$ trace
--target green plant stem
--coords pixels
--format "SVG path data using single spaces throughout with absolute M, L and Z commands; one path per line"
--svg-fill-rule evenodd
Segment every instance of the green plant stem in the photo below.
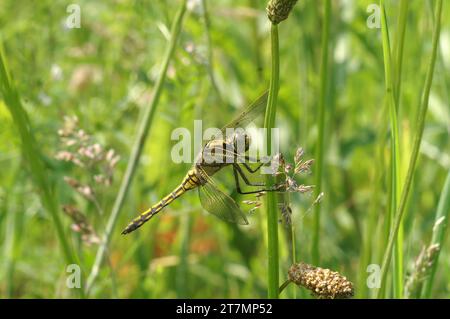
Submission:
M 406 26 L 408 9 L 410 1 L 408 0 L 400 0 L 400 10 L 399 14 L 397 31 L 397 35 L 394 52 L 396 56 L 395 71 L 394 75 L 395 77 L 395 91 L 396 105 L 399 106 L 402 73 L 403 61 L 404 41 L 406 30 Z
M 292 283 L 289 279 L 285 281 L 279 288 L 279 293 L 281 294 L 282 291 L 288 286 L 290 286 L 288 285 Z
M 202 0 L 203 14 L 204 23 L 205 27 L 205 33 L 207 48 L 207 70 L 211 83 L 211 85 L 215 92 L 220 103 L 222 104 L 223 99 L 219 89 L 217 83 L 214 73 L 213 60 L 213 53 L 211 35 L 210 28 L 211 30 L 211 24 L 207 4 L 207 0 Z
M 381 288 L 385 285 L 387 270 L 391 260 L 391 256 L 395 240 L 397 236 L 405 209 L 414 174 L 418 156 L 423 133 L 426 115 L 428 107 L 429 97 L 432 83 L 438 45 L 440 32 L 440 25 L 442 9 L 442 0 L 438 0 L 436 6 L 436 18 L 433 29 L 432 44 L 432 51 L 427 71 L 423 94 L 418 115 L 418 124 L 415 136 L 408 169 L 403 188 L 399 204 L 396 212 L 392 230 L 391 230 L 387 247 L 383 259 L 381 270 Z M 379 299 L 381 296 L 379 293 L 378 295 Z
M 395 60 L 393 78 L 393 82 L 394 106 L 398 115 L 398 113 L 400 108 L 401 84 L 403 60 L 403 52 L 406 27 L 407 13 L 409 1 L 407 0 L 401 0 L 396 42 L 394 51 L 395 55 Z M 394 278 L 395 282 L 394 288 L 395 298 L 401 298 L 403 295 L 403 284 L 404 272 L 403 267 L 404 263 L 403 248 L 404 237 L 403 230 L 403 223 L 401 223 L 396 241 L 395 261 L 394 268 L 395 274 Z M 401 193 L 400 185 L 402 176 L 399 145 L 397 145 L 398 149 L 396 160 L 397 161 L 396 172 L 396 199 L 398 199 Z M 399 139 L 399 133 L 397 130 L 397 139 Z
M 326 0 L 324 4 L 324 22 L 322 34 L 321 47 L 320 85 L 318 112 L 318 136 L 315 154 L 315 173 L 315 197 L 317 198 L 322 191 L 322 183 L 324 167 L 324 149 L 325 117 L 325 113 L 328 77 L 328 61 L 329 41 L 331 12 L 331 0 Z M 321 204 L 318 202 L 315 206 L 314 217 L 313 239 L 312 246 L 312 263 L 318 266 L 320 257 L 319 253 L 320 239 Z
M 431 267 L 429 275 L 425 280 L 423 284 L 422 294 L 422 298 L 430 298 L 435 275 L 438 265 L 439 255 L 442 250 L 445 239 L 446 230 L 448 226 L 448 219 L 450 215 L 450 170 L 447 175 L 443 190 L 442 190 L 437 208 L 432 238 L 429 247 L 436 244 L 439 245 L 439 250 L 434 256 Z
M 171 31 L 171 38 L 165 53 L 162 66 L 158 77 L 151 101 L 145 110 L 136 136 L 134 142 L 131 155 L 128 161 L 125 173 L 121 183 L 119 191 L 115 201 L 102 238 L 102 242 L 97 252 L 94 263 L 87 281 L 86 291 L 88 294 L 97 277 L 108 247 L 111 240 L 112 234 L 135 172 L 138 163 L 156 111 L 166 76 L 168 65 L 174 53 L 177 41 L 180 35 L 182 23 L 186 10 L 186 0 L 183 0 L 172 24 Z
M 8 206 L 8 200 L 7 196 L 4 200 L 4 206 L 0 207 L 0 214 L 4 213 L 6 217 L 6 225 L 4 243 L 4 249 L 3 256 L 5 280 L 5 297 L 9 299 L 10 298 L 14 298 L 14 276 L 16 265 L 18 241 L 19 237 L 17 233 L 19 232 L 18 225 L 19 224 L 18 219 L 22 217 L 18 210 L 10 204 Z M 20 208 L 23 210 L 23 207 Z
M 386 96 L 390 113 L 391 139 L 391 167 L 390 178 L 391 184 L 389 215 L 393 221 L 393 215 L 397 208 L 399 198 L 401 194 L 401 173 L 400 142 L 400 137 L 398 125 L 398 117 L 400 93 L 399 90 L 401 78 L 402 60 L 403 44 L 406 20 L 406 5 L 402 2 L 399 23 L 396 47 L 394 51 L 397 56 L 392 68 L 391 48 L 384 0 L 380 0 L 382 30 L 383 50 L 385 73 Z M 403 294 L 403 223 L 401 223 L 396 239 L 394 254 L 393 276 L 394 298 L 400 298 Z M 388 231 L 390 231 L 392 224 L 388 223 Z
M 290 234 L 291 255 L 291 264 L 295 264 L 296 262 L 296 240 L 294 222 L 293 224 L 292 220 L 289 226 Z M 297 297 L 297 289 L 294 289 L 293 292 L 293 298 L 296 299 Z M 288 194 L 287 193 L 289 199 L 290 197 L 289 192 Z M 290 205 L 290 200 L 289 203 Z
M 32 131 L 31 124 L 28 116 L 23 106 L 17 89 L 11 80 L 5 57 L 3 51 L 3 47 L 0 43 L 0 92 L 3 96 L 5 103 L 11 114 L 14 122 L 19 132 L 23 157 L 29 167 L 32 178 L 39 195 L 42 203 L 46 210 L 50 213 L 65 260 L 67 264 L 76 264 L 81 266 L 77 256 L 75 255 L 71 246 L 67 240 L 68 236 L 66 234 L 57 208 L 56 197 L 54 196 L 44 163 L 42 159 L 42 155 L 38 147 L 38 144 Z M 84 297 L 83 289 L 76 289 L 80 296 Z
M 275 192 L 268 192 L 267 197 L 267 221 L 268 243 L 268 298 L 278 298 L 279 284 L 279 269 L 278 224 L 278 219 L 277 198 Z M 265 116 L 264 125 L 266 129 L 267 153 L 271 155 L 272 149 L 272 129 L 275 125 L 275 121 L 279 83 L 279 50 L 278 29 L 277 25 L 271 24 L 271 40 L 272 66 L 268 99 Z M 267 185 L 274 185 L 274 177 L 269 174 L 267 177 Z
M 394 84 L 393 78 L 391 52 L 388 27 L 384 1 L 380 0 L 383 51 L 385 74 L 386 99 L 388 103 L 390 115 L 391 149 L 391 173 L 390 179 L 391 185 L 389 215 L 391 215 L 397 210 L 397 203 L 400 191 L 400 165 L 399 142 L 398 118 Z M 400 238 L 396 238 L 396 249 L 394 252 L 394 274 L 393 278 L 394 282 L 394 294 L 397 298 L 401 297 L 403 284 L 402 263 L 402 246 L 401 235 Z M 403 234 L 401 230 L 399 234 Z

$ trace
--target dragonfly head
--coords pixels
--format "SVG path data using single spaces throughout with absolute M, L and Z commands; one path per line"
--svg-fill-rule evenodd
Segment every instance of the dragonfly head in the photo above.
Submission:
M 234 150 L 238 153 L 242 153 L 248 151 L 250 147 L 251 140 L 249 135 L 243 131 L 238 131 L 234 133 L 233 138 L 233 142 Z

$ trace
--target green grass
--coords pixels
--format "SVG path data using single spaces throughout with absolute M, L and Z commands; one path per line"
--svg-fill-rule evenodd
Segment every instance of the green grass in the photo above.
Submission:
M 266 199 L 267 211 L 267 237 L 268 243 L 267 247 L 268 251 L 268 298 L 278 298 L 279 284 L 279 258 L 278 227 L 278 211 L 277 198 L 275 192 L 269 192 Z M 267 148 L 268 154 L 272 154 L 272 130 L 275 126 L 275 118 L 276 114 L 279 85 L 279 47 L 278 24 L 271 24 L 271 43 L 272 65 L 268 99 L 264 122 L 264 126 L 267 130 L 266 134 Z M 266 179 L 268 185 L 275 185 L 275 177 L 268 175 Z
M 402 190 L 399 204 L 391 205 L 394 209 L 395 213 L 393 224 L 390 232 L 388 244 L 385 253 L 381 270 L 382 286 L 387 273 L 387 268 L 389 265 L 394 243 L 402 226 L 402 218 L 404 213 L 416 166 L 420 146 L 422 139 L 425 120 L 429 102 L 429 96 L 431 88 L 437 52 L 438 42 L 440 31 L 440 27 L 442 8 L 442 1 L 438 0 L 436 7 L 436 17 L 433 31 L 432 50 L 425 81 L 424 88 L 417 121 L 418 125 L 414 140 L 414 143 L 410 159 L 408 170 Z M 403 282 L 396 278 L 394 285 L 394 291 L 397 297 L 402 297 L 403 286 Z M 402 273 L 402 264 L 396 266 L 395 273 L 399 277 Z M 403 262 L 402 257 L 397 257 L 399 262 Z M 399 195 L 394 193 L 393 197 L 397 197 Z M 397 240 L 397 245 L 400 243 Z M 393 188 L 398 189 L 397 186 Z
M 400 186 L 401 182 L 400 177 L 400 165 L 401 161 L 400 154 L 398 119 L 398 106 L 396 102 L 396 97 L 399 93 L 394 89 L 394 77 L 392 64 L 390 40 L 384 1 L 380 1 L 383 51 L 385 75 L 386 94 L 386 98 L 389 110 L 390 118 L 391 145 L 390 196 L 389 213 L 390 217 L 389 220 L 392 220 L 393 212 L 396 212 L 398 198 L 400 194 Z M 399 299 L 402 295 L 403 281 L 403 229 L 401 224 L 395 245 L 393 271 L 393 280 L 394 296 Z M 400 78 L 400 74 L 397 74 L 396 78 Z M 384 291 L 383 285 L 380 291 Z
M 381 28 L 367 27 L 367 6 L 374 1 L 298 1 L 289 18 L 272 28 L 265 11 L 266 2 L 224 0 L 195 2 L 194 8 L 180 0 L 158 1 L 143 0 L 131 3 L 79 1 L 82 14 L 81 29 L 66 29 L 63 25 L 67 16 L 65 3 L 41 1 L 24 6 L 12 0 L 1 0 L 0 8 L 2 52 L 0 70 L 0 298 L 82 297 L 86 290 L 89 298 L 266 298 L 312 298 L 307 290 L 291 285 L 278 296 L 279 285 L 285 281 L 290 264 L 301 261 L 338 271 L 354 283 L 357 298 L 405 297 L 405 287 L 423 245 L 440 244 L 440 249 L 417 293 L 424 298 L 448 298 L 450 289 L 448 233 L 449 173 L 449 52 L 450 17 L 447 1 L 383 1 Z M 250 226 L 229 225 L 204 212 L 194 191 L 185 194 L 133 234 L 121 237 L 120 232 L 134 216 L 160 199 L 178 185 L 191 164 L 172 162 L 172 130 L 183 126 L 193 133 L 194 120 L 203 119 L 203 128 L 223 125 L 270 85 L 271 92 L 265 125 L 282 129 L 280 151 L 291 160 L 298 146 L 305 148 L 305 159 L 315 159 L 311 173 L 299 176 L 298 183 L 317 186 L 311 195 L 289 193 L 289 202 L 293 211 L 291 228 L 281 224 L 276 202 L 281 200 L 267 195 L 270 204 L 248 215 Z M 106 149 L 113 148 L 121 158 L 113 170 L 112 185 L 105 187 L 94 184 L 96 202 L 87 200 L 64 182 L 66 176 L 89 184 L 98 172 L 54 159 L 62 147 L 58 133 L 65 115 L 77 115 L 80 127 Z M 69 204 L 78 208 L 104 243 L 87 245 L 61 207 Z M 70 262 L 81 265 L 83 289 L 75 290 L 66 288 L 66 267 Z M 368 265 L 381 266 L 383 290 L 368 286 Z M 245 211 L 250 208 L 241 200 L 253 200 L 253 196 L 240 196 L 226 178 L 230 172 L 223 171 L 225 186 Z M 311 204 L 320 192 L 325 193 L 319 206 Z
M 315 195 L 317 198 L 323 190 L 322 184 L 324 176 L 324 172 L 325 140 L 325 129 L 327 104 L 327 92 L 329 73 L 328 61 L 329 59 L 328 50 L 329 52 L 331 9 L 331 0 L 326 0 L 324 3 L 323 22 L 324 20 L 321 42 L 320 79 L 320 89 L 318 93 L 317 124 L 318 133 L 317 144 L 315 150 L 315 159 L 316 163 L 314 171 L 315 177 Z M 312 246 L 312 263 L 316 265 L 319 264 L 320 259 L 321 209 L 321 205 L 320 203 L 315 206 L 314 217 L 314 222 Z
M 68 237 L 62 223 L 57 206 L 56 199 L 48 178 L 45 172 L 46 170 L 42 160 L 42 156 L 37 146 L 38 145 L 31 126 L 28 115 L 25 111 L 22 105 L 20 96 L 15 85 L 11 80 L 11 76 L 9 72 L 1 43 L 0 44 L 0 92 L 3 96 L 4 102 L 10 112 L 16 128 L 20 135 L 21 147 L 22 153 L 27 166 L 31 173 L 32 178 L 43 205 L 51 215 L 53 225 L 57 235 L 64 258 L 67 264 L 79 264 L 78 259 L 75 255 L 69 242 Z M 7 250 L 9 264 L 15 262 L 11 255 L 14 249 L 13 241 L 15 224 L 13 215 L 8 223 L 7 242 L 11 246 Z M 10 295 L 12 287 L 11 278 L 8 279 Z M 9 267 L 9 276 L 11 276 L 12 269 Z M 80 290 L 80 296 L 84 296 L 82 290 Z

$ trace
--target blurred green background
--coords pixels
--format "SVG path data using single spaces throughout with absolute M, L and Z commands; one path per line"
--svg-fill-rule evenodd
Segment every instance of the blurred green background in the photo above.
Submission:
M 88 296 L 100 298 L 232 298 L 258 298 L 267 296 L 267 247 L 265 210 L 258 210 L 251 214 L 249 226 L 237 226 L 223 222 L 204 212 L 195 193 L 186 194 L 137 231 L 127 236 L 119 235 L 129 220 L 170 192 L 183 178 L 190 164 L 175 164 L 171 159 L 171 131 L 178 127 L 193 128 L 193 119 L 201 119 L 213 126 L 221 126 L 233 118 L 234 114 L 268 87 L 270 72 L 270 24 L 265 13 L 266 1 L 192 1 L 188 2 L 179 39 L 168 68 L 159 103 L 144 150 L 109 244 L 106 262 L 102 263 Z M 83 274 L 82 288 L 92 268 L 102 235 L 124 174 L 143 109 L 149 105 L 170 35 L 170 26 L 182 1 L 119 0 L 111 1 L 76 1 L 81 9 L 81 28 L 70 29 L 65 26 L 69 1 L 44 1 L 2 0 L 0 4 L 0 38 L 12 78 L 18 89 L 42 158 L 66 238 L 78 257 Z M 320 232 L 320 262 L 317 266 L 339 271 L 354 283 L 356 297 L 372 297 L 372 290 L 366 286 L 368 264 L 381 264 L 388 230 L 390 136 L 389 129 L 389 111 L 386 105 L 381 30 L 367 27 L 369 1 L 332 1 L 328 80 L 326 99 L 322 212 Z M 34 298 L 79 297 L 77 290 L 65 287 L 68 274 L 52 218 L 40 199 L 42 191 L 32 179 L 33 172 L 22 155 L 18 130 L 0 94 L 0 298 Z M 306 159 L 314 158 L 318 135 L 317 118 L 321 40 L 323 21 L 323 1 L 305 0 L 298 2 L 290 17 L 279 25 L 280 51 L 280 84 L 277 125 L 282 128 L 281 151 L 289 161 L 299 146 L 304 147 Z M 421 249 L 430 242 L 439 200 L 450 200 L 442 191 L 450 166 L 449 148 L 450 94 L 450 12 L 444 0 L 440 43 L 420 154 L 403 223 L 404 284 L 408 282 Z M 430 53 L 434 2 L 416 0 L 409 3 L 406 26 L 399 112 L 401 175 L 403 181 L 407 170 Z M 112 148 L 121 159 L 111 168 L 112 184 L 95 182 L 95 177 L 105 170 L 106 161 L 79 166 L 56 159 L 59 153 L 70 148 L 57 133 L 65 126 L 64 116 L 77 116 L 76 130 L 83 130 L 92 144 L 98 143 L 105 152 Z M 291 194 L 292 220 L 295 234 L 296 260 L 311 263 L 314 209 L 310 209 L 315 198 L 311 195 Z M 431 296 L 439 298 L 450 297 L 450 255 L 447 235 L 441 251 Z M 290 228 L 280 223 L 280 282 L 284 281 L 292 261 L 289 239 Z M 395 40 L 399 8 L 399 1 L 389 1 L 386 8 L 392 44 Z M 86 235 L 62 209 L 67 204 L 83 215 Z M 283 298 L 311 298 L 308 291 L 291 285 L 279 296 Z M 312 186 L 316 169 L 313 164 L 311 174 L 302 176 L 298 182 Z M 77 180 L 85 190 L 69 186 L 67 177 Z M 391 276 L 389 272 L 386 296 L 390 296 Z M 235 191 L 231 195 L 240 201 L 250 198 L 238 197 Z

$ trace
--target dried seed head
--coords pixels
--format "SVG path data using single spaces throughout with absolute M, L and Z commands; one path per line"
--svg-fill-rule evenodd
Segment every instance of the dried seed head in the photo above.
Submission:
M 318 204 L 322 201 L 324 194 L 324 192 L 321 192 L 316 198 L 313 204 Z
M 294 159 L 294 161 L 296 164 L 301 162 L 302 158 L 304 154 L 304 149 L 301 147 L 299 147 L 296 151 Z
M 262 196 L 261 192 L 256 194 L 255 195 L 255 200 L 246 200 L 242 201 L 244 204 L 253 206 L 249 211 L 249 213 L 251 213 L 260 208 L 262 203 L 261 200 L 261 196 Z
M 312 164 L 314 163 L 314 160 L 312 159 L 302 162 L 303 161 L 296 162 L 296 166 L 294 171 L 296 174 L 303 173 L 307 172 L 306 173 L 310 172 Z
M 121 157 L 112 149 L 106 149 L 100 144 L 95 142 L 94 138 L 82 129 L 78 129 L 78 119 L 75 117 L 65 116 L 63 128 L 58 131 L 60 139 L 62 150 L 58 151 L 54 158 L 63 161 L 70 162 L 85 169 L 92 177 L 94 181 L 97 185 L 110 186 L 112 183 L 113 174 L 116 166 Z M 85 189 L 84 192 L 90 198 L 89 189 Z
M 55 156 L 56 159 L 58 160 L 65 161 L 69 162 L 74 160 L 75 156 L 73 153 L 66 151 L 59 151 Z
M 278 24 L 282 21 L 288 18 L 289 14 L 293 8 L 297 1 L 298 0 L 269 0 L 266 10 L 269 20 L 274 24 Z
M 81 234 L 82 241 L 88 245 L 95 244 L 100 244 L 100 239 L 93 229 L 92 225 L 89 224 L 87 219 L 85 215 L 78 210 L 75 206 L 71 205 L 64 205 L 63 208 L 64 213 L 70 217 L 73 223 L 71 226 L 71 228 L 73 231 Z
M 287 163 L 284 168 L 285 173 L 287 174 L 291 171 L 292 167 L 292 164 L 288 163 Z
M 292 224 L 292 209 L 289 204 L 285 203 L 281 203 L 280 206 L 281 214 L 282 218 L 282 222 L 287 226 Z
M 433 244 L 427 247 L 423 247 L 421 251 L 414 264 L 414 268 L 412 272 L 408 277 L 405 287 L 405 294 L 407 298 L 418 298 L 420 293 L 421 287 L 423 282 L 429 275 L 434 262 L 435 262 L 435 255 L 439 252 L 440 248 L 440 244 Z
M 341 275 L 337 272 L 303 263 L 299 263 L 291 266 L 288 272 L 288 276 L 289 280 L 300 286 L 304 287 L 311 291 L 314 296 L 321 299 L 340 299 L 352 297 L 354 292 L 352 283 L 345 277 Z
M 314 188 L 314 186 L 310 185 L 299 185 L 296 190 L 297 192 L 302 193 L 306 193 L 311 192 Z
M 298 186 L 297 182 L 291 177 L 290 176 L 286 176 L 285 185 L 286 183 L 286 191 L 291 192 L 295 192 L 297 190 Z
M 90 186 L 81 184 L 80 182 L 73 178 L 66 176 L 64 176 L 64 181 L 77 192 L 84 197 L 89 200 L 93 201 L 95 200 L 95 196 L 94 189 Z

